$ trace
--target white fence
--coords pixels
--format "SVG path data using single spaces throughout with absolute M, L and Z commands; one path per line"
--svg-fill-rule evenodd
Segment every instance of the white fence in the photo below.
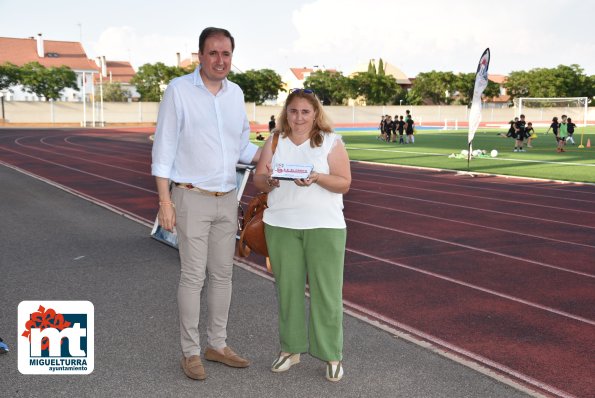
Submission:
M 29 124 L 74 124 L 91 126 L 92 125 L 100 126 L 102 121 L 108 124 L 119 124 L 156 123 L 159 103 L 147 102 L 122 103 L 112 102 L 104 102 L 102 108 L 100 103 L 92 104 L 88 103 L 84 107 L 82 102 L 36 102 L 4 101 L 4 118 L 6 123 Z
M 107 125 L 120 124 L 156 124 L 159 103 L 151 102 L 116 103 L 104 101 L 102 110 L 100 103 L 88 104 L 69 102 L 34 102 L 4 101 L 5 122 L 19 124 L 62 124 L 93 125 L 100 126 L 102 121 Z M 326 106 L 325 110 L 333 123 L 345 125 L 378 125 L 381 115 L 405 115 L 405 110 L 410 110 L 417 124 L 424 125 L 444 125 L 446 120 L 449 127 L 466 124 L 468 117 L 468 108 L 464 106 Z M 566 108 L 523 109 L 527 120 L 543 124 L 551 120 L 554 115 L 559 117 L 563 114 L 569 115 L 578 126 L 584 124 L 584 108 Z M 252 103 L 246 103 L 246 110 L 249 120 L 260 125 L 267 125 L 271 115 L 277 116 L 282 108 L 278 106 L 257 106 Z M 481 121 L 488 123 L 503 124 L 515 117 L 516 108 L 484 108 Z M 588 111 L 587 120 L 595 121 L 595 108 L 591 107 Z

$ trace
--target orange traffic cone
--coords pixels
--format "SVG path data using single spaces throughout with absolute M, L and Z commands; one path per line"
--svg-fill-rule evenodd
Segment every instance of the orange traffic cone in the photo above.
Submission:
M 591 144 L 590 137 L 587 142 L 586 147 L 589 148 L 591 147 Z

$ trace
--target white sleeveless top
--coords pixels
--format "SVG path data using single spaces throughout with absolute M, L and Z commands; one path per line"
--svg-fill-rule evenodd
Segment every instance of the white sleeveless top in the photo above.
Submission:
M 296 229 L 333 228 L 346 228 L 342 210 L 343 208 L 342 194 L 334 193 L 327 190 L 314 183 L 308 187 L 299 187 L 292 181 L 280 180 L 280 187 L 273 189 L 268 196 L 268 207 L 264 212 L 263 220 L 267 225 Z M 298 146 L 292 143 L 290 139 L 280 137 L 273 157 L 272 164 L 278 163 L 293 164 L 312 164 L 315 172 L 329 174 L 328 155 L 336 140 L 341 140 L 341 136 L 334 133 L 325 133 L 322 145 L 319 147 L 311 148 L 310 139 Z

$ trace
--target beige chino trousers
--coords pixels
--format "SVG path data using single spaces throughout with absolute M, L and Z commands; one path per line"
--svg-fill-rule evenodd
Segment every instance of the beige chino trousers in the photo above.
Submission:
M 208 277 L 206 297 L 208 310 L 207 329 L 207 343 L 211 348 L 220 349 L 226 346 L 228 314 L 231 300 L 233 260 L 237 228 L 237 200 L 235 191 L 218 197 L 177 187 L 173 187 L 172 200 L 176 207 L 176 228 L 178 236 L 181 270 L 178 292 L 178 302 L 182 351 L 185 357 L 200 355 L 199 320 L 200 316 L 201 294 L 207 273 Z

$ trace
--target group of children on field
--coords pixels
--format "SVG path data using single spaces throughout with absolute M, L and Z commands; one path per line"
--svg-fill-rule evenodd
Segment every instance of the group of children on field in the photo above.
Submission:
M 509 122 L 510 127 L 506 135 L 500 134 L 504 137 L 513 138 L 515 142 L 514 152 L 526 152 L 523 146 L 525 140 L 528 148 L 532 148 L 532 140 L 537 137 L 531 122 L 526 123 L 525 119 L 525 115 L 521 114 L 520 116 Z M 564 147 L 567 141 L 575 145 L 573 135 L 576 125 L 565 115 L 561 115 L 561 123 L 558 122 L 558 118 L 554 117 L 550 126 L 546 133 L 547 134 L 552 129 L 557 141 L 557 152 L 565 152 Z
M 576 126 L 572 121 L 573 120 L 565 115 L 562 115 L 560 124 L 557 117 L 553 117 L 552 122 L 550 126 L 546 132 L 546 135 L 551 130 L 552 130 L 557 142 L 557 152 L 565 152 L 564 147 L 567 142 L 574 145 L 575 143 L 573 136 Z
M 397 131 L 399 136 L 399 144 L 413 144 L 415 141 L 414 137 L 415 125 L 409 110 L 406 110 L 406 116 L 401 116 L 395 115 L 394 121 L 390 115 L 385 115 L 381 117 L 381 121 L 379 126 L 380 134 L 376 139 L 388 142 L 396 142 Z M 404 141 L 404 133 L 406 137 Z
M 521 114 L 520 117 L 515 117 L 513 121 L 509 121 L 510 127 L 508 131 L 504 137 L 513 138 L 515 142 L 514 152 L 525 152 L 525 149 L 523 149 L 523 144 L 526 140 L 528 148 L 532 148 L 532 141 L 536 136 L 534 129 L 531 122 L 527 123 L 525 120 L 525 115 Z

